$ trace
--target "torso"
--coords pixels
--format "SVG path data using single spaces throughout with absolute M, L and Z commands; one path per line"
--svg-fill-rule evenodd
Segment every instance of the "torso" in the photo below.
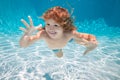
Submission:
M 66 45 L 72 38 L 72 36 L 70 32 L 65 32 L 67 33 L 64 33 L 63 37 L 59 39 L 53 39 L 48 36 L 46 32 L 44 38 L 44 39 L 46 42 L 49 48 L 54 49 L 60 49 L 64 47 L 65 45 L 66 47 Z

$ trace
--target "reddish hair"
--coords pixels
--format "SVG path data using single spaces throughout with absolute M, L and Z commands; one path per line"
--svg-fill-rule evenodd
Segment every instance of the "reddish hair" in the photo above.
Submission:
M 57 6 L 55 7 L 54 7 L 48 10 L 44 13 L 42 17 L 43 17 L 44 20 L 52 19 L 56 21 L 58 23 L 63 27 L 64 31 L 71 31 L 76 29 L 74 25 L 72 24 L 73 22 L 71 18 L 70 19 L 70 15 L 67 10 L 61 7 Z

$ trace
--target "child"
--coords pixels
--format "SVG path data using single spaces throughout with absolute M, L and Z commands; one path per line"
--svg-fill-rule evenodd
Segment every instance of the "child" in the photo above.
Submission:
M 29 15 L 28 17 L 30 21 L 30 26 L 25 20 L 21 19 L 22 23 L 26 26 L 26 29 L 21 27 L 20 28 L 21 30 L 25 32 L 25 33 L 20 40 L 20 46 L 23 47 L 27 47 L 38 40 L 41 39 L 45 40 L 49 48 L 53 50 L 53 51 L 56 55 L 58 57 L 62 57 L 63 55 L 62 49 L 69 41 L 73 40 L 77 42 L 79 44 L 86 46 L 87 49 L 86 50 L 84 53 L 84 55 L 90 51 L 96 48 L 97 44 L 97 42 L 95 36 L 89 34 L 83 33 L 81 33 L 77 32 L 75 27 L 72 22 L 70 15 L 67 10 L 58 6 L 54 7 L 50 9 L 46 12 L 43 14 L 42 18 L 45 20 L 46 24 L 44 28 L 41 27 L 41 25 L 37 27 L 34 27 L 31 17 Z M 40 31 L 35 35 L 32 35 L 32 33 L 36 31 L 36 30 Z

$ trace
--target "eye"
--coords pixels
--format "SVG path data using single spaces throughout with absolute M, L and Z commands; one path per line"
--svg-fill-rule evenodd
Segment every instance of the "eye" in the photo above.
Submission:
M 53 25 L 56 27 L 58 27 L 58 25 Z
M 49 26 L 51 24 L 48 23 L 47 25 Z

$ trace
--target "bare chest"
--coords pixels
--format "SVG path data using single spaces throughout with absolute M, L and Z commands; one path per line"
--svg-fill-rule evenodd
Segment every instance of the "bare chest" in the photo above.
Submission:
M 54 49 L 60 49 L 66 46 L 68 42 L 71 38 L 69 37 L 63 37 L 65 38 L 58 39 L 56 40 L 48 38 L 46 39 L 45 40 L 49 48 Z

